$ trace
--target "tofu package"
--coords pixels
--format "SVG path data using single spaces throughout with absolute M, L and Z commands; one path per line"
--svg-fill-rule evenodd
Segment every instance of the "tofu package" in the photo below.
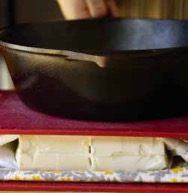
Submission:
M 15 157 L 15 153 L 17 144 L 14 141 L 18 139 L 18 136 L 16 135 L 0 135 L 0 168 L 17 169 L 18 169 L 18 166 Z
M 179 155 L 186 161 L 188 161 L 188 144 L 179 139 L 153 138 L 133 137 L 110 137 L 88 136 L 59 136 L 27 135 L 14 136 L 0 135 L 0 167 L 22 170 L 33 171 L 31 170 L 48 171 L 83 171 L 87 170 L 98 171 L 112 171 L 116 172 L 127 171 L 147 171 L 162 170 L 170 167 L 171 161 L 167 155 L 167 150 L 171 152 L 173 156 Z M 1 151 L 8 155 L 9 162 L 1 160 Z
M 98 137 L 76 136 L 19 136 L 19 146 L 16 155 L 16 159 L 20 170 L 47 170 L 52 171 L 71 170 L 75 171 L 76 170 L 110 171 L 145 170 L 160 170 L 168 167 L 168 160 L 166 155 L 164 142 L 162 140 L 153 138 L 138 138 L 116 137 Z

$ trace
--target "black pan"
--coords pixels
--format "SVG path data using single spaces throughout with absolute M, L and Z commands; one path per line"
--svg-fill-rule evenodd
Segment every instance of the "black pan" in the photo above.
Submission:
M 0 46 L 9 68 L 13 80 L 18 93 L 23 102 L 34 109 L 50 114 L 60 116 L 65 116 L 82 119 L 90 119 L 115 121 L 122 120 L 154 119 L 186 114 L 188 113 L 188 22 L 168 20 L 118 19 L 98 19 L 94 20 L 64 21 L 52 23 L 16 25 L 1 32 L 0 37 Z

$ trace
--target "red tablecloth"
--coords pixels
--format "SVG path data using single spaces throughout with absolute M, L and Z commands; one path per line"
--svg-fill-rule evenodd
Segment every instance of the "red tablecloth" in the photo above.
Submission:
M 131 136 L 143 136 L 166 137 L 181 137 L 188 138 L 188 116 L 161 120 L 148 121 L 138 122 L 127 122 L 115 123 L 84 121 L 73 120 L 65 118 L 60 118 L 54 117 L 37 112 L 30 109 L 23 104 L 18 97 L 15 92 L 0 92 L 0 134 L 33 134 L 66 135 L 98 135 Z

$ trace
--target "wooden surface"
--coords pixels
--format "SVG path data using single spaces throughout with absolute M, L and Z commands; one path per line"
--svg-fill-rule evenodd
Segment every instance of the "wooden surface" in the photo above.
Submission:
M 133 17 L 133 18 L 137 17 L 146 18 L 154 18 L 173 19 L 188 19 L 188 0 L 122 0 L 118 2 L 120 2 L 121 14 L 122 16 L 127 17 Z

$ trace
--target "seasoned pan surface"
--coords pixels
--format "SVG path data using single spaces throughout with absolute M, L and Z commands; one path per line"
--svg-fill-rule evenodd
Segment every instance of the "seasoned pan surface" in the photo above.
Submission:
M 17 25 L 2 32 L 1 36 L 1 40 L 9 43 L 24 46 L 57 50 L 68 50 L 81 52 L 82 51 L 95 51 L 103 53 L 107 51 L 125 51 L 142 50 L 159 49 L 177 47 L 187 47 L 188 43 L 187 40 L 188 36 L 187 32 L 188 24 L 186 21 L 165 20 L 135 19 L 98 19 L 96 20 L 87 20 L 56 22 L 50 23 L 28 24 Z
M 161 118 L 183 114 L 187 114 L 188 110 L 188 22 L 165 20 L 123 19 L 98 19 L 96 20 L 86 20 L 37 24 L 24 24 L 15 26 L 2 31 L 0 35 L 0 46 L 8 65 L 9 69 L 17 90 L 20 97 L 26 104 L 35 109 L 47 113 L 60 116 L 66 116 L 83 119 L 111 120 L 109 121 L 126 120 L 149 119 Z

